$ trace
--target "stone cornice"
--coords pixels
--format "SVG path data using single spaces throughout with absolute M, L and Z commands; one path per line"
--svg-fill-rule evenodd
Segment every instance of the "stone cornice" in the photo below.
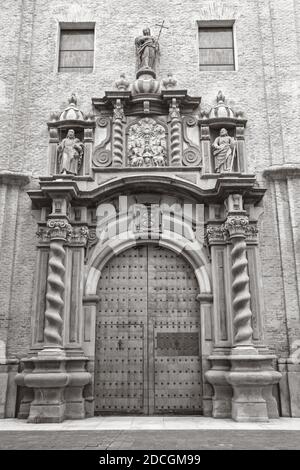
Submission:
M 274 180 L 280 180 L 288 178 L 300 178 L 300 164 L 298 163 L 284 163 L 286 164 L 272 165 L 270 166 L 263 171 L 263 176 L 266 178 Z
M 23 172 L 17 172 L 9 170 L 0 170 L 0 183 L 8 185 L 21 186 L 21 187 L 26 185 L 30 182 L 31 174 Z
M 68 194 L 69 198 L 75 200 L 83 205 L 95 204 L 95 203 L 120 194 L 126 194 L 133 191 L 146 191 L 179 195 L 192 199 L 198 203 L 219 203 L 223 201 L 231 194 L 237 193 L 242 194 L 246 202 L 251 203 L 256 203 L 261 200 L 265 192 L 264 188 L 258 186 L 254 175 L 250 175 L 222 176 L 216 179 L 214 187 L 206 189 L 177 176 L 172 175 L 156 175 L 152 173 L 146 173 L 137 175 L 124 176 L 110 180 L 89 191 L 80 191 L 75 180 L 60 178 L 62 179 L 41 178 L 40 182 L 41 190 L 33 190 L 28 193 L 33 202 L 35 207 L 42 207 L 51 203 L 51 195 L 58 194 Z

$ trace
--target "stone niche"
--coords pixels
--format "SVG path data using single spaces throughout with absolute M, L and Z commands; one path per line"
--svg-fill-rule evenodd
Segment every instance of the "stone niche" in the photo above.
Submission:
M 61 112 L 52 112 L 48 123 L 49 135 L 48 162 L 48 170 L 49 174 L 57 177 L 68 174 L 77 177 L 90 177 L 91 173 L 91 162 L 94 134 L 95 122 L 92 113 L 84 114 L 77 106 L 77 98 L 73 93 L 67 107 Z M 71 133 L 73 133 L 71 140 L 69 137 Z
M 201 116 L 199 120 L 201 139 L 201 146 L 204 165 L 203 174 L 241 173 L 248 173 L 246 157 L 244 133 L 247 121 L 244 116 L 244 113 L 239 106 L 233 106 L 228 103 L 222 91 L 219 91 L 214 105 L 210 106 L 206 105 L 201 108 Z M 227 161 L 224 165 L 222 160 L 226 159 L 226 152 L 218 149 L 222 143 L 218 142 L 221 136 L 224 145 L 228 140 L 229 147 Z M 223 139 L 221 135 L 222 131 L 227 131 L 227 137 L 225 133 Z

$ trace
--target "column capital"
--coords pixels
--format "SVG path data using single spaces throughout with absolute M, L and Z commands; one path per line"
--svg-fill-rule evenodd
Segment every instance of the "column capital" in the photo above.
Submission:
M 72 227 L 68 222 L 66 219 L 58 219 L 50 218 L 47 222 L 48 233 L 47 234 L 51 241 L 53 240 L 57 240 L 68 241 L 72 234 Z
M 246 238 L 247 235 L 249 230 L 249 219 L 245 212 L 240 212 L 234 214 L 230 213 L 227 218 L 223 226 L 224 227 L 224 231 L 228 233 L 230 238 L 237 237 L 241 237 Z

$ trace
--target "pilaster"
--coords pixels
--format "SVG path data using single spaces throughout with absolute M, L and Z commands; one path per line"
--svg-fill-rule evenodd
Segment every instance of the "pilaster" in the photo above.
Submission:
M 19 197 L 25 185 L 29 183 L 30 179 L 29 174 L 7 170 L 0 170 L 0 247 L 1 253 L 0 276 L 0 300 L 1 304 L 0 321 L 0 418 L 11 418 L 15 416 L 15 410 L 17 395 L 15 380 L 19 365 L 19 360 L 14 357 L 8 357 L 7 345 L 8 343 L 8 331 L 11 308 L 11 289 L 14 277 L 14 255 L 16 248 L 16 239 L 15 234 L 17 230 Z
M 287 344 L 289 349 L 288 353 L 288 357 L 279 359 L 279 369 L 283 375 L 283 379 L 280 384 L 281 402 L 283 416 L 300 417 L 299 395 L 300 379 L 300 322 L 299 318 L 300 300 L 300 254 L 298 246 L 300 222 L 299 200 L 300 182 L 300 165 L 297 163 L 290 163 L 276 164 L 272 165 L 265 169 L 263 176 L 267 179 L 273 193 L 276 216 L 274 223 L 278 225 L 280 257 L 283 285 L 283 293 L 286 321 Z
M 226 378 L 233 388 L 232 411 L 232 418 L 237 421 L 266 421 L 271 417 L 275 417 L 277 408 L 272 392 L 272 386 L 280 380 L 281 374 L 273 369 L 272 364 L 275 356 L 260 354 L 253 343 L 252 314 L 251 308 L 249 282 L 246 238 L 249 227 L 249 220 L 243 207 L 243 197 L 237 193 L 229 196 L 226 203 L 227 209 L 227 217 L 224 227 L 227 232 L 232 244 L 232 282 L 233 304 L 233 318 L 234 336 L 232 352 L 230 357 L 231 369 Z
M 281 374 L 273 369 L 273 363 L 275 356 L 260 353 L 253 341 L 251 299 L 246 240 L 249 235 L 250 228 L 248 215 L 245 210 L 242 195 L 238 194 L 230 194 L 225 202 L 226 212 L 226 219 L 223 225 L 217 230 L 218 236 L 212 235 L 217 231 L 210 229 L 210 236 L 213 244 L 223 236 L 228 239 L 231 245 L 232 315 L 233 336 L 231 352 L 227 356 L 214 354 L 209 357 L 213 367 L 206 374 L 206 378 L 214 386 L 213 411 L 213 417 L 228 417 L 230 413 L 235 421 L 266 421 L 270 418 L 278 417 L 278 411 L 276 402 L 271 389 L 281 379 Z
M 48 217 L 46 229 L 39 233 L 45 243 L 49 242 L 49 251 L 47 272 L 46 305 L 44 316 L 40 315 L 38 330 L 34 337 L 40 339 L 40 346 L 36 355 L 23 359 L 24 371 L 16 376 L 16 384 L 33 390 L 34 396 L 31 402 L 30 392 L 23 393 L 19 417 L 23 417 L 28 413 L 28 422 L 60 422 L 67 418 L 77 419 L 85 417 L 85 401 L 83 397 L 83 388 L 91 379 L 90 375 L 86 370 L 87 359 L 84 355 L 81 345 L 80 331 L 81 313 L 80 307 L 81 303 L 82 289 L 79 277 L 83 269 L 84 251 L 88 235 L 87 225 L 82 225 L 75 228 L 71 226 L 69 216 L 70 211 L 69 204 L 76 189 L 74 185 L 65 185 L 66 179 L 59 183 L 55 182 L 47 184 L 47 193 L 52 199 L 52 212 Z

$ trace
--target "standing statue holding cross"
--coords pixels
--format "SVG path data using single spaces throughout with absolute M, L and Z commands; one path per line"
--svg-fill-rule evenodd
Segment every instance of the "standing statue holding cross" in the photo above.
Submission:
M 135 39 L 136 52 L 138 61 L 138 70 L 143 69 L 149 69 L 155 71 L 156 62 L 159 52 L 159 39 L 162 29 L 165 28 L 164 22 L 160 25 L 160 29 L 157 39 L 151 36 L 150 28 L 143 28 L 143 36 L 140 36 Z

